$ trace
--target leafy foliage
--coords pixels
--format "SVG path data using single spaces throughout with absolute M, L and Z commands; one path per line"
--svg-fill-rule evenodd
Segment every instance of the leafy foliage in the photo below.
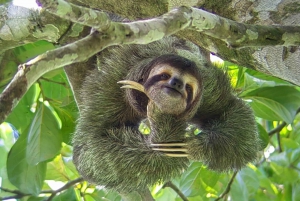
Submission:
M 108 191 L 100 187 L 96 187 L 80 179 L 75 167 L 72 162 L 72 147 L 69 141 L 75 127 L 75 123 L 78 113 L 68 82 L 63 70 L 47 73 L 30 89 L 4 123 L 0 125 L 0 187 L 0 198 L 12 196 L 19 198 L 25 197 L 29 201 L 45 200 L 52 195 L 52 200 L 80 200 L 83 195 L 87 201 L 100 200 L 120 201 L 120 197 L 116 192 Z M 231 76 L 235 90 L 253 109 L 257 118 L 258 127 L 264 150 L 260 153 L 259 160 L 238 172 L 234 178 L 232 173 L 217 173 L 209 170 L 199 162 L 191 162 L 190 167 L 179 177 L 172 181 L 189 201 L 205 201 L 216 200 L 226 188 L 225 199 L 234 201 L 249 200 L 265 201 L 299 200 L 300 188 L 300 115 L 298 115 L 300 106 L 300 93 L 299 88 L 285 81 L 225 62 L 223 66 Z M 16 56 L 22 63 L 40 52 L 53 48 L 50 44 L 43 42 L 16 48 Z M 170 188 L 159 184 L 150 189 L 154 197 L 157 201 L 169 200 L 181 200 L 176 192 Z

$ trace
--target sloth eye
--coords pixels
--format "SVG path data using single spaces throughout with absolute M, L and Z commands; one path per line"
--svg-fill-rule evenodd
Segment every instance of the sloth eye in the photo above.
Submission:
M 188 93 L 192 93 L 192 86 L 188 84 L 186 84 L 186 90 Z
M 163 73 L 160 75 L 162 80 L 166 80 L 170 78 L 170 75 L 166 73 Z

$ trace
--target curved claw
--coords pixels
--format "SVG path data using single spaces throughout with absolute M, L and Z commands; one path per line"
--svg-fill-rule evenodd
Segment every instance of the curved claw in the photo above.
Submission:
M 166 156 L 175 157 L 188 157 L 187 148 L 185 148 L 187 145 L 187 143 L 161 143 L 157 144 L 151 144 L 150 146 L 152 150 L 163 152 Z
M 139 83 L 135 82 L 136 81 L 127 80 L 123 80 L 116 83 L 121 84 L 125 84 L 120 88 L 126 88 L 135 89 L 142 92 L 146 94 L 144 86 Z

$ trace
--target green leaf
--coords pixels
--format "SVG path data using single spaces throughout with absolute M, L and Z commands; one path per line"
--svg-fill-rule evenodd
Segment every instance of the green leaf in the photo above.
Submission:
M 199 175 L 201 175 L 204 169 L 202 163 L 198 162 L 192 162 L 189 167 L 184 173 L 181 177 L 180 184 L 180 188 L 184 195 L 190 197 L 194 196 L 199 195 L 199 190 L 202 188 L 201 181 L 202 183 L 201 178 Z
M 275 174 L 273 175 L 273 179 L 272 181 L 276 183 L 284 183 L 282 184 L 290 183 L 294 183 L 299 182 L 299 173 L 297 172 L 298 171 L 287 166 L 282 166 L 282 164 L 279 164 L 275 162 L 271 162 L 270 165 Z
M 268 81 L 261 79 L 255 78 L 257 77 L 252 76 L 247 73 L 245 73 L 244 76 L 244 87 L 245 91 L 247 90 L 256 89 L 262 87 L 274 87 L 276 86 L 276 82 L 272 80 Z
M 198 196 L 194 197 L 190 197 L 189 196 L 188 201 L 203 201 L 205 199 L 205 200 L 209 200 L 210 199 L 206 199 L 202 197 L 203 196 Z M 182 199 L 177 200 L 180 201 L 182 201 Z
M 0 0 L 0 4 L 4 4 L 5 3 L 13 1 L 11 0 Z
M 259 88 L 266 87 L 285 86 L 292 86 L 291 84 L 287 82 L 262 73 L 255 71 L 254 71 L 247 69 L 247 70 L 244 74 L 244 91 L 248 91 Z
M 46 169 L 46 163 L 42 162 L 36 165 L 29 165 L 26 159 L 27 136 L 27 132 L 24 132 L 13 146 L 9 153 L 7 161 L 7 172 L 10 182 L 18 188 L 21 192 L 31 194 L 36 196 L 40 193 L 43 183 L 45 177 Z
M 299 182 L 295 184 L 292 186 L 292 200 L 294 201 L 298 201 L 299 200 L 300 190 L 300 183 Z
M 283 86 L 278 86 L 276 87 L 266 87 L 257 89 L 245 94 L 243 94 L 243 98 L 247 98 L 253 100 L 248 104 L 250 104 L 255 113 L 256 116 L 266 119 L 270 120 L 274 120 L 276 121 L 281 120 L 291 124 L 296 114 L 296 110 L 300 107 L 300 92 L 293 87 Z
M 7 171 L 6 172 L 7 163 L 6 159 L 9 152 L 15 141 L 14 132 L 10 126 L 9 124 L 4 122 L 0 126 L 0 177 L 1 179 L 0 186 L 4 188 L 11 189 L 16 189 L 16 187 L 11 184 L 8 178 Z M 8 192 L 2 191 L 0 189 L 0 197 L 2 197 L 11 196 L 12 194 Z
M 245 183 L 241 176 L 240 177 L 239 173 L 238 173 L 231 187 L 230 193 L 231 199 L 233 201 L 249 200 L 248 199 L 248 191 Z
M 33 104 L 35 103 L 37 96 L 39 89 L 38 91 L 38 87 L 36 84 L 31 87 L 19 102 L 18 104 L 10 114 L 5 121 L 10 123 L 16 127 L 21 134 L 25 129 L 26 129 L 31 122 L 34 116 L 34 113 L 30 110 Z
M 201 175 L 202 181 L 203 183 L 201 184 L 206 185 L 203 187 L 207 188 L 207 186 L 211 188 L 215 188 L 214 187 L 217 183 L 220 177 L 220 173 L 215 172 L 210 170 L 206 168 L 202 171 Z
M 289 164 L 289 162 L 287 152 L 282 152 L 280 153 L 271 155 L 269 158 L 270 161 L 274 162 L 279 165 L 282 166 L 288 166 Z
M 27 201 L 43 201 L 46 199 L 44 197 L 40 197 L 30 196 Z
M 68 103 L 65 99 L 73 96 L 71 89 L 68 84 L 68 81 L 63 70 L 64 69 L 60 69 L 56 72 L 55 76 L 51 77 L 51 79 L 47 78 L 41 79 L 40 78 L 41 88 L 45 97 L 50 99 L 55 100 L 55 102 L 59 101 L 59 104 L 62 105 L 62 103 Z M 73 100 L 73 98 L 69 98 L 72 100 Z M 49 75 L 47 74 L 48 76 L 46 77 L 49 77 Z
M 116 192 L 111 190 L 101 189 L 95 188 L 95 189 L 92 193 L 88 194 L 87 193 L 85 197 L 87 200 L 104 201 L 121 201 L 121 196 Z
M 291 139 L 287 138 L 282 138 L 281 141 L 281 145 L 283 148 L 283 150 L 294 150 L 298 148 L 299 147 L 299 143 L 298 143 Z
M 2 92 L 6 86 L 11 80 L 13 76 L 14 76 L 17 71 L 18 65 L 15 61 L 9 61 L 5 62 L 5 60 L 2 60 L 2 61 L 0 69 L 0 78 L 1 76 L 0 83 L 0 92 Z M 14 55 L 10 54 L 11 57 L 14 57 Z M 12 60 L 13 60 L 13 58 L 9 58 Z
M 174 192 L 174 190 L 170 188 L 163 188 L 165 189 L 161 189 L 158 193 L 156 193 L 154 197 L 155 201 L 160 201 L 171 200 L 175 200 L 175 199 L 177 196 L 176 192 Z
M 63 138 L 63 142 L 70 144 L 71 142 L 71 137 L 73 132 L 74 134 L 76 124 L 76 120 L 78 115 L 78 110 L 75 101 L 74 101 L 71 103 L 64 107 L 60 107 L 54 106 L 53 107 L 58 115 L 61 121 L 62 126 L 60 130 L 61 135 Z
M 77 201 L 76 193 L 75 192 L 74 188 L 69 188 L 69 189 L 65 191 L 57 196 L 56 196 L 51 200 L 56 201 Z
M 295 149 L 295 150 L 291 152 L 290 162 L 296 166 L 297 166 L 298 163 L 299 165 L 300 159 L 300 148 L 299 148 Z
M 267 146 L 269 142 L 269 136 L 267 132 L 263 126 L 261 124 L 257 124 L 259 135 L 259 137 L 261 141 L 260 146 L 261 144 L 260 149 L 262 150 L 267 147 Z
M 252 169 L 248 167 L 247 168 L 243 168 L 239 173 L 239 175 L 243 180 L 243 181 L 245 184 L 246 185 L 249 196 L 254 195 L 258 189 L 260 185 L 260 182 L 258 177 L 255 171 Z
M 47 163 L 47 169 L 46 180 L 66 181 L 70 180 L 69 179 L 68 175 L 66 171 L 66 167 L 65 166 L 62 158 L 61 155 L 58 155 L 55 159 L 50 162 Z
M 45 161 L 54 157 L 58 154 L 61 148 L 62 138 L 59 132 L 58 124 L 53 114 L 50 109 L 43 104 L 40 104 L 37 110 L 34 118 L 30 126 L 28 136 L 28 143 L 26 151 L 26 156 L 29 164 L 33 165 L 43 161 Z
M 52 43 L 42 40 L 36 42 L 23 45 L 23 46 L 16 47 L 14 50 L 14 55 L 16 55 L 17 59 L 22 63 L 26 62 L 31 59 L 37 55 L 41 54 L 47 51 L 48 50 L 54 49 L 54 45 Z

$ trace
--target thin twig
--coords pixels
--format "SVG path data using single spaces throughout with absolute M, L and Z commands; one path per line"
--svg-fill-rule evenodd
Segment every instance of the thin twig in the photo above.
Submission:
M 284 122 L 282 123 L 272 130 L 269 131 L 268 134 L 270 136 L 274 135 L 275 133 L 279 133 L 287 124 L 288 123 Z M 300 114 L 300 108 L 298 108 L 296 112 L 296 116 L 299 112 Z
M 271 136 L 275 134 L 280 132 L 287 124 L 288 123 L 284 122 L 282 123 L 272 130 L 268 132 L 268 135 Z
M 56 81 L 43 77 L 41 77 L 40 80 L 42 80 L 53 83 L 57 84 L 62 85 L 65 87 L 67 86 L 66 82 L 60 82 Z
M 54 196 L 58 193 L 63 191 L 69 188 L 75 184 L 83 181 L 83 177 L 82 179 L 81 177 L 74 180 L 70 181 L 62 187 L 54 191 L 55 190 L 49 190 L 41 191 L 40 194 L 47 194 L 51 193 L 51 196 L 46 200 L 48 201 L 52 200 Z M 0 197 L 0 200 L 19 199 L 26 196 L 30 196 L 30 194 L 27 194 L 17 190 L 12 190 L 1 187 L 0 186 L 0 190 L 4 191 L 9 193 L 16 194 L 16 195 L 5 197 Z
M 56 194 L 65 190 L 69 188 L 77 183 L 82 182 L 84 180 L 81 176 L 80 178 L 78 178 L 74 180 L 70 181 L 62 187 L 52 192 L 51 196 L 49 197 L 48 197 L 47 201 L 51 201 L 55 196 Z
M 228 184 L 227 185 L 227 186 L 223 193 L 216 199 L 214 200 L 217 201 L 221 199 L 226 196 L 229 192 L 231 188 L 231 186 L 238 172 L 239 171 L 235 171 L 232 176 Z
M 0 186 L 0 190 L 2 190 L 2 191 L 14 194 L 16 195 L 5 197 L 0 197 L 0 200 L 6 200 L 13 199 L 17 199 L 30 195 L 28 194 L 23 193 L 20 191 L 16 190 L 12 190 L 1 187 Z
M 280 154 L 282 151 L 281 143 L 280 132 L 277 132 L 276 135 L 278 143 L 278 150 Z
M 188 201 L 188 200 L 185 196 L 180 190 L 181 189 L 176 188 L 178 187 L 176 186 L 170 181 L 169 181 L 165 183 L 162 188 L 169 187 L 175 191 L 180 197 L 183 201 Z

